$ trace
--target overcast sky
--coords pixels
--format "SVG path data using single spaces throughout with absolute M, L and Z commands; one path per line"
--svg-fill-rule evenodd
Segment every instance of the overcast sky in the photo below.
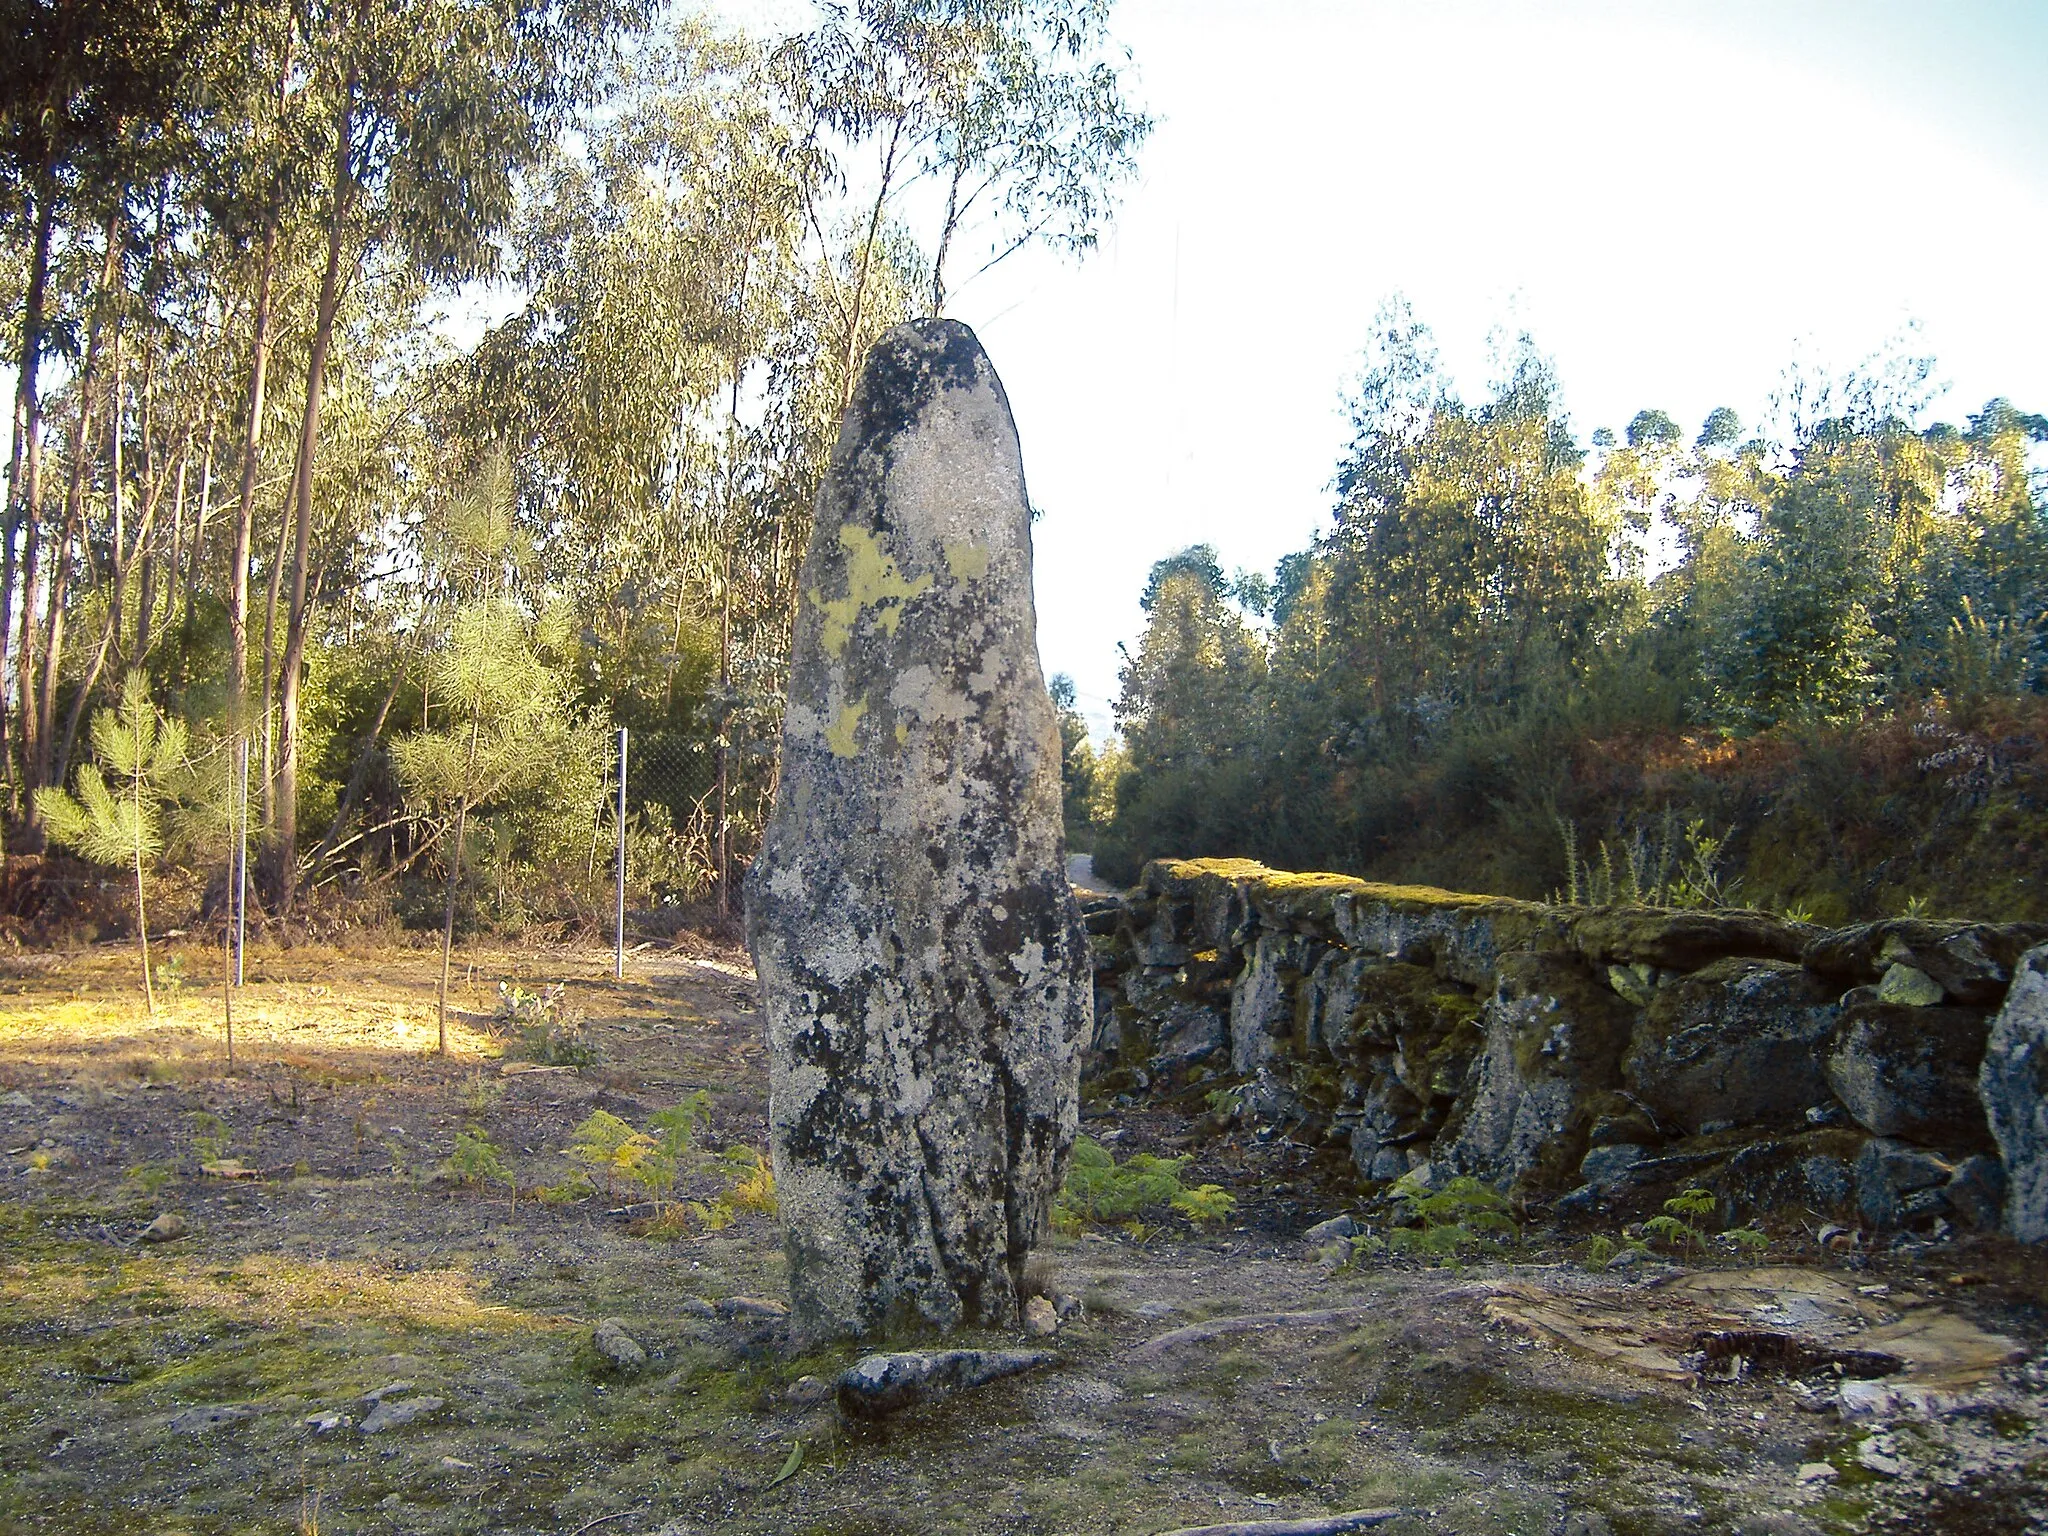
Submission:
M 953 295 L 948 311 L 976 327 L 1004 379 L 1018 417 L 1037 525 L 1039 636 L 1047 672 L 1070 672 L 1099 733 L 1117 688 L 1118 646 L 1140 632 L 1139 590 L 1151 561 L 1188 543 L 1213 542 L 1227 567 L 1267 568 L 1328 524 L 1330 477 L 1345 436 L 1341 397 L 1382 298 L 1405 292 L 1468 394 L 1486 387 L 1489 331 L 1526 328 L 1556 361 L 1579 439 L 1656 405 L 1691 428 L 1724 403 L 1753 425 L 1788 360 L 1850 365 L 1914 322 L 1950 387 L 1934 414 L 1955 419 L 2001 393 L 2028 410 L 2048 410 L 2048 88 L 2048 4 L 1636 4 L 1334 0 L 1119 0 L 1112 25 L 1134 55 L 1137 96 L 1160 121 L 1114 229 L 1090 258 L 1020 257 Z

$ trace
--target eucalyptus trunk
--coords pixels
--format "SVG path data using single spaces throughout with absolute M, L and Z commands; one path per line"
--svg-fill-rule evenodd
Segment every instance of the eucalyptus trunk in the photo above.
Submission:
M 443 944 L 437 1004 L 437 1052 L 445 1057 L 447 1050 L 447 995 L 452 952 L 452 941 L 466 824 L 480 735 L 481 713 L 472 714 L 472 727 L 466 758 L 462 790 L 458 798 L 453 847 L 449 859 L 449 873 L 445 899 Z
M 260 463 L 263 418 L 273 319 L 272 294 L 280 214 L 274 201 L 266 213 L 257 277 L 257 290 L 252 323 L 252 350 L 234 540 L 228 580 L 228 612 L 230 635 L 228 698 L 231 732 L 240 738 L 247 726 L 249 569 L 253 534 L 254 501 Z
M 24 643 L 19 662 L 25 665 L 31 633 L 35 562 L 32 553 L 40 539 L 40 424 L 39 366 L 42 351 L 47 282 L 54 217 L 54 184 L 46 168 L 37 196 L 36 219 L 24 303 L 9 465 L 9 500 L 0 555 L 0 677 L 6 674 L 14 616 L 17 574 L 22 574 L 20 625 Z M 10 716 L 4 689 L 0 689 L 0 770 L 13 788 Z
M 292 564 L 285 644 L 278 677 L 279 745 L 272 840 L 274 879 L 280 913 L 290 909 L 295 893 L 298 777 L 302 747 L 300 713 L 301 678 L 309 635 L 309 584 L 313 483 L 326 364 L 338 310 L 342 253 L 353 194 L 351 141 L 356 74 L 352 66 L 342 94 L 342 109 L 337 129 L 327 253 L 316 314 L 292 499 Z

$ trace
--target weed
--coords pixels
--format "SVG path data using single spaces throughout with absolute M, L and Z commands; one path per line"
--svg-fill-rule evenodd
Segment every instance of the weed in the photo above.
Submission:
M 1768 1246 L 1768 1235 L 1752 1224 L 1728 1228 L 1713 1234 L 1704 1231 L 1697 1221 L 1715 1211 L 1716 1199 L 1709 1190 L 1693 1186 L 1663 1202 L 1663 1213 L 1643 1222 L 1640 1229 L 1645 1239 L 1656 1239 L 1675 1249 L 1681 1247 L 1689 1259 L 1710 1239 L 1751 1257 Z M 1637 1248 L 1648 1247 L 1647 1241 L 1631 1240 L 1624 1235 L 1624 1241 Z
M 621 1118 L 603 1110 L 594 1112 L 575 1128 L 567 1155 L 575 1162 L 602 1173 L 607 1197 L 616 1192 L 615 1176 L 629 1167 L 642 1148 L 651 1148 L 654 1142 Z
M 126 1170 L 125 1183 L 141 1196 L 154 1196 L 175 1178 L 175 1170 L 171 1165 L 162 1163 L 144 1163 L 133 1166 Z
M 1172 1198 L 1170 1205 L 1198 1226 L 1224 1221 L 1235 1211 L 1236 1199 L 1216 1184 L 1204 1184 L 1191 1189 L 1184 1189 Z
M 1441 1191 L 1431 1191 L 1410 1173 L 1397 1180 L 1388 1193 L 1403 1203 L 1407 1220 L 1414 1224 L 1395 1227 L 1383 1238 L 1369 1234 L 1354 1240 L 1354 1253 L 1405 1252 L 1455 1263 L 1466 1251 L 1496 1248 L 1519 1240 L 1519 1231 L 1509 1214 L 1506 1197 L 1471 1175 L 1454 1178 Z
M 779 1205 L 772 1168 L 767 1155 L 751 1147 L 728 1149 L 723 1158 L 734 1171 L 728 1187 L 711 1202 L 691 1202 L 690 1211 L 708 1231 L 722 1230 L 744 1212 L 775 1213 Z
M 188 1117 L 192 1126 L 192 1149 L 201 1165 L 223 1159 L 231 1146 L 231 1136 L 227 1125 L 219 1116 L 207 1111 L 194 1111 Z
M 580 1013 L 565 1002 L 565 987 L 559 983 L 546 986 L 538 993 L 529 993 L 515 985 L 499 983 L 499 1003 L 493 1017 L 495 1023 L 511 1028 L 515 1039 L 507 1055 L 547 1064 L 581 1069 L 597 1064 L 602 1056 Z
M 1171 1207 L 1179 1196 L 1188 1194 L 1181 1184 L 1180 1171 L 1191 1159 L 1186 1155 L 1167 1159 L 1140 1152 L 1119 1165 L 1108 1150 L 1085 1135 L 1077 1139 L 1065 1184 L 1055 1206 L 1054 1224 L 1062 1230 L 1077 1231 L 1085 1225 L 1114 1223 L 1130 1219 L 1148 1207 Z
M 1566 853 L 1566 885 L 1552 900 L 1571 905 L 1644 905 L 1683 908 L 1710 908 L 1730 905 L 1740 881 L 1722 879 L 1718 870 L 1730 834 L 1710 834 L 1702 817 L 1687 818 L 1681 838 L 1674 809 L 1667 806 L 1654 833 L 1639 823 L 1619 842 L 1600 841 L 1597 859 L 1580 857 L 1576 827 L 1563 817 L 1554 817 Z
M 461 1094 L 464 1113 L 472 1117 L 481 1117 L 491 1109 L 503 1095 L 503 1084 L 493 1079 L 487 1079 L 479 1068 L 464 1085 Z
M 484 1130 L 478 1128 L 458 1131 L 453 1152 L 446 1167 L 464 1184 L 474 1187 L 490 1183 L 504 1183 L 508 1190 L 508 1206 L 516 1212 L 517 1176 L 507 1165 L 501 1153 Z
M 1587 1255 L 1587 1266 L 1596 1269 L 1606 1269 L 1616 1258 L 1625 1253 L 1647 1251 L 1649 1245 L 1640 1238 L 1631 1236 L 1625 1232 L 1620 1235 L 1619 1241 L 1604 1234 L 1597 1234 L 1589 1241 Z
M 1204 1104 L 1219 1125 L 1226 1127 L 1236 1121 L 1242 1112 L 1243 1090 L 1242 1085 L 1213 1089 L 1204 1095 Z
M 572 1204 L 587 1198 L 595 1192 L 595 1186 L 586 1174 L 577 1169 L 559 1184 L 538 1187 L 534 1192 L 544 1205 L 557 1206 Z

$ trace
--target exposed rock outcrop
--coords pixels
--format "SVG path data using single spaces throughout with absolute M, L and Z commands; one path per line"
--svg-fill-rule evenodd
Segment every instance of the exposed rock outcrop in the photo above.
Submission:
M 1980 1095 L 2002 1159 L 2007 1180 L 2006 1225 L 2015 1237 L 2028 1242 L 2048 1241 L 2048 943 L 2017 957 L 2013 981 L 1990 1031 L 1979 1079 Z
M 1831 931 L 1757 912 L 1554 907 L 1324 875 L 1287 875 L 1244 860 L 1160 861 L 1119 901 L 1090 908 L 1099 1021 L 1088 1063 L 1099 1092 L 1234 1083 L 1243 1114 L 1346 1148 L 1362 1179 L 1384 1183 L 1417 1169 L 1474 1174 L 1567 1214 L 1652 1202 L 1678 1187 L 1705 1187 L 1718 1195 L 1726 1221 L 1776 1207 L 1878 1228 L 2008 1227 L 2030 1241 L 2048 1236 L 2048 927 L 1897 919 Z

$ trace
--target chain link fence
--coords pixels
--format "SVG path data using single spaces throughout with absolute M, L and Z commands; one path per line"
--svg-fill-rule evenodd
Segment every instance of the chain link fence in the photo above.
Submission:
M 611 733 L 600 807 L 593 821 L 592 872 L 608 865 L 614 889 L 613 927 L 626 934 L 668 936 L 683 926 L 736 917 L 740 907 L 739 882 L 756 849 L 773 792 L 774 760 L 770 746 L 727 742 L 672 730 L 615 727 Z M 623 796 L 618 772 L 622 758 L 625 766 Z

